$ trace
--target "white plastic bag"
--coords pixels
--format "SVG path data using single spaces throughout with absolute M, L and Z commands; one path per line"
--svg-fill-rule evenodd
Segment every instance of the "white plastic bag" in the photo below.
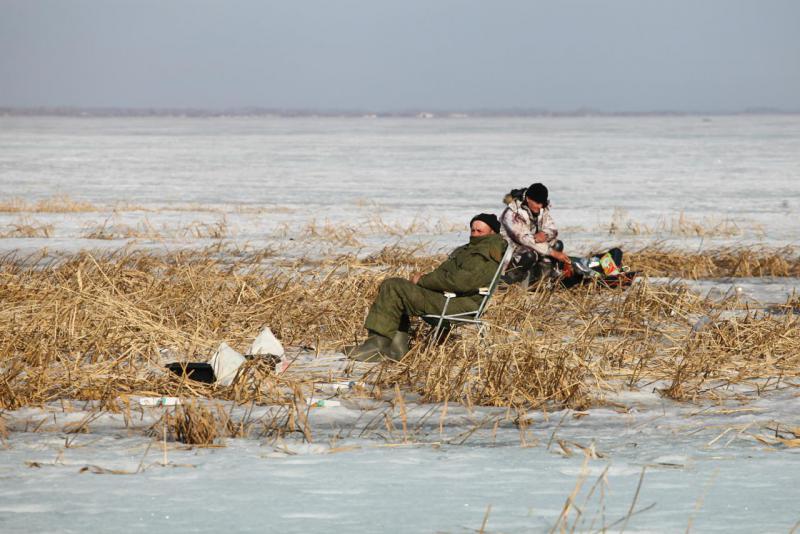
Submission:
M 283 356 L 285 351 L 282 345 L 274 335 L 269 327 L 265 327 L 253 342 L 248 353 L 254 355 L 271 355 L 279 357 Z
M 223 342 L 219 347 L 217 351 L 208 362 L 213 368 L 217 383 L 224 386 L 230 385 L 235 377 L 240 366 L 245 362 L 245 358 L 238 352 L 229 346 L 227 343 Z

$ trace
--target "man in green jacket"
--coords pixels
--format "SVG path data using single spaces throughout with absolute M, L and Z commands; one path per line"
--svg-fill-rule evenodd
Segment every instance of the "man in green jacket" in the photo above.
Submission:
M 477 310 L 483 297 L 478 293 L 480 288 L 489 286 L 497 270 L 506 246 L 505 240 L 499 235 L 500 223 L 495 215 L 479 214 L 470 221 L 470 242 L 454 250 L 446 260 L 430 273 L 412 275 L 410 279 L 390 278 L 383 281 L 380 287 L 378 296 L 371 307 L 365 323 L 369 336 L 365 342 L 346 352 L 348 357 L 361 361 L 376 361 L 384 357 L 399 360 L 408 351 L 409 333 L 409 317 L 441 313 L 445 303 L 443 292 L 453 292 L 457 296 L 450 300 L 447 311 L 453 314 Z

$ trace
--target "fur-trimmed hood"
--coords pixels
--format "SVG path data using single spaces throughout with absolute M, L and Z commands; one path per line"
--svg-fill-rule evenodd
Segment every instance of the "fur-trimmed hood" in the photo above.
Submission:
M 518 189 L 513 189 L 508 193 L 504 196 L 503 201 L 506 205 L 510 205 L 513 203 L 520 204 L 524 204 L 525 191 L 526 193 L 527 189 L 525 188 L 520 188 Z

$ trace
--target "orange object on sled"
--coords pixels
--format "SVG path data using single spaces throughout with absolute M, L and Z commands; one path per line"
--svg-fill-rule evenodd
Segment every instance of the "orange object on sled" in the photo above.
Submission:
M 620 273 L 620 269 L 615 262 L 610 253 L 606 253 L 601 257 L 599 261 L 605 275 L 608 276 L 615 276 Z

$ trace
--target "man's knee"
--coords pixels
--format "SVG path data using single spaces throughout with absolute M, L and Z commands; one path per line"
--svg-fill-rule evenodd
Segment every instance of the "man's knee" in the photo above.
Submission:
M 389 278 L 382 282 L 380 288 L 378 297 L 376 303 L 379 307 L 383 308 L 387 306 L 394 307 L 411 315 L 418 315 L 422 313 L 427 313 L 427 308 L 431 308 L 431 302 L 436 302 L 443 299 L 440 293 L 434 292 L 423 288 L 403 278 Z
M 393 277 L 384 280 L 380 285 L 379 292 L 383 294 L 388 293 L 400 293 L 408 286 L 415 286 L 411 282 L 403 278 Z

